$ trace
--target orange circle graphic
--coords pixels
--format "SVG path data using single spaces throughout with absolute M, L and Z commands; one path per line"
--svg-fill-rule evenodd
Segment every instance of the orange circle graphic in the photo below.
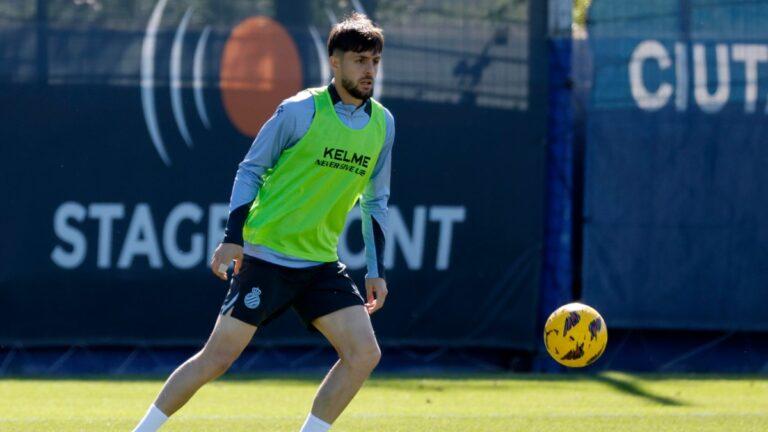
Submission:
M 302 85 L 302 70 L 298 50 L 291 36 L 282 25 L 267 16 L 249 17 L 234 28 L 224 47 L 220 70 L 220 86 L 223 105 L 230 119 L 238 130 L 246 136 L 254 137 L 282 100 L 298 92 Z

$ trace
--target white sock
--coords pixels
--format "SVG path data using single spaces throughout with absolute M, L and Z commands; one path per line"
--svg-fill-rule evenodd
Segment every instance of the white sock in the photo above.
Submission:
M 152 404 L 148 410 L 144 417 L 133 431 L 134 432 L 155 432 L 165 423 L 168 418 L 166 415 L 153 404 Z
M 310 413 L 300 431 L 301 432 L 326 432 L 330 430 L 331 425 Z

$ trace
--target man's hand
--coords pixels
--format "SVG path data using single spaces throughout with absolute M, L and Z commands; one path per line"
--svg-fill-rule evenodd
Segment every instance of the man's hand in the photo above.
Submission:
M 388 291 L 386 281 L 382 278 L 366 278 L 365 281 L 367 296 L 367 302 L 365 306 L 369 314 L 372 314 L 383 307 Z
M 220 243 L 214 253 L 211 260 L 211 270 L 216 276 L 225 281 L 228 279 L 227 273 L 227 269 L 232 261 L 235 260 L 234 275 L 239 272 L 243 257 L 243 247 L 239 245 L 231 243 Z

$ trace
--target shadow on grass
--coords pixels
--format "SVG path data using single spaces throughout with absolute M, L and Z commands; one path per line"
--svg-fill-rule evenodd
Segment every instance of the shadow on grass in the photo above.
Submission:
M 632 377 L 628 375 L 623 375 L 621 379 L 618 376 L 609 374 L 590 375 L 590 379 L 604 384 L 620 392 L 644 399 L 657 404 L 665 406 L 683 406 L 688 405 L 681 400 L 654 394 L 644 389 L 635 382 L 631 381 Z

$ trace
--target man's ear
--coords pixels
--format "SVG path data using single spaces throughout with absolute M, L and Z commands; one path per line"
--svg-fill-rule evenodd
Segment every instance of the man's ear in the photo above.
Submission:
M 337 51 L 329 57 L 329 59 L 331 68 L 335 71 L 340 69 L 343 53 Z

